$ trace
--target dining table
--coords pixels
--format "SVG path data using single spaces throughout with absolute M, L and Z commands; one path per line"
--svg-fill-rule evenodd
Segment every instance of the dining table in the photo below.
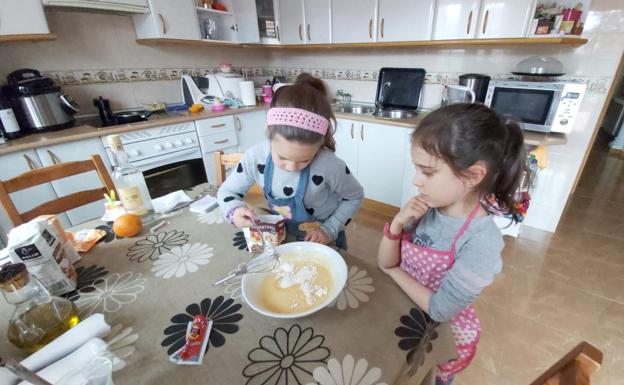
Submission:
M 275 385 L 284 384 L 358 385 L 373 384 L 417 384 L 431 382 L 437 364 L 456 358 L 456 351 L 450 324 L 435 322 L 423 311 L 378 267 L 376 250 L 356 255 L 339 249 L 348 269 L 347 281 L 336 299 L 328 306 L 306 317 L 291 319 L 273 318 L 260 314 L 247 305 L 242 297 L 240 275 L 219 286 L 213 284 L 239 267 L 251 258 L 243 231 L 228 223 L 218 207 L 206 212 L 195 213 L 186 207 L 160 217 L 166 223 L 153 232 L 147 223 L 139 235 L 129 238 L 116 237 L 110 223 L 94 220 L 68 230 L 98 228 L 106 231 L 106 235 L 74 265 L 78 278 L 76 291 L 64 295 L 74 302 L 82 320 L 94 313 L 102 313 L 113 329 L 105 339 L 112 353 L 119 358 L 112 377 L 116 385 L 135 384 L 255 384 Z M 178 365 L 168 358 L 185 345 L 188 323 L 201 314 L 213 322 L 205 355 L 200 365 Z M 8 342 L 5 336 L 12 307 L 0 299 L 0 348 L 1 354 L 23 359 L 24 354 Z M 207 183 L 185 191 L 193 199 L 208 195 L 216 195 L 216 189 Z

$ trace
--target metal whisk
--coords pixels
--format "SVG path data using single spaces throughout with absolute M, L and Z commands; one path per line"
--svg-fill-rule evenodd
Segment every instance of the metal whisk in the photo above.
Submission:
M 226 277 L 214 283 L 213 287 L 224 283 L 238 276 L 251 273 L 266 273 L 274 270 L 280 265 L 280 256 L 271 243 L 269 242 L 263 237 L 263 244 L 264 252 L 261 253 L 253 257 L 246 263 Z M 255 222 L 254 226 L 258 226 Z

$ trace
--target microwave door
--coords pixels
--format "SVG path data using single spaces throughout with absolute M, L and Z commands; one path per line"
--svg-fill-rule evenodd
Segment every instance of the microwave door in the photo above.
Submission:
M 550 89 L 514 88 L 497 87 L 494 90 L 490 107 L 500 114 L 511 118 L 521 122 L 522 128 L 526 130 L 545 132 L 549 132 L 556 110 L 553 106 L 556 106 L 555 99 L 559 98 L 558 91 Z

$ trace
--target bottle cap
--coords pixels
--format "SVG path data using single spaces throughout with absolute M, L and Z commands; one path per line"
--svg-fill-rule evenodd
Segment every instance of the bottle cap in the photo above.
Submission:
M 24 263 L 9 263 L 0 268 L 0 288 L 7 292 L 11 292 L 16 291 L 27 285 L 30 279 L 29 274 Z
M 107 138 L 107 140 L 110 146 L 114 149 L 118 149 L 123 148 L 123 144 L 122 144 L 120 136 L 115 134 L 116 135 L 109 135 Z

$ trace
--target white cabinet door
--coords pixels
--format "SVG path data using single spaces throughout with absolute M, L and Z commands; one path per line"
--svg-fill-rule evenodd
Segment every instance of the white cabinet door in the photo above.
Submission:
M 40 168 L 42 165 L 34 149 L 2 155 L 0 158 L 0 180 L 7 180 L 31 170 L 29 166 L 29 160 L 32 168 Z M 11 198 L 18 211 L 22 213 L 34 208 L 39 205 L 58 198 L 49 182 L 11 194 Z M 14 227 L 3 209 L 0 209 L 0 224 L 2 232 L 1 236 L 4 238 L 9 231 Z M 70 227 L 70 224 L 65 214 L 61 214 L 56 216 L 64 227 Z
M 431 39 L 434 12 L 435 10 L 435 0 L 379 0 L 378 31 L 378 41 L 404 41 L 427 40 Z
M 283 44 L 305 44 L 305 30 L 303 0 L 279 0 L 279 16 L 280 42 Z
M 37 148 L 36 151 L 44 166 L 49 166 L 59 162 L 65 162 L 87 160 L 93 155 L 98 154 L 110 172 L 111 168 L 110 161 L 103 145 L 99 138 L 93 138 L 84 140 L 65 143 L 44 147 Z M 97 188 L 103 186 L 101 181 L 95 171 L 81 174 L 51 182 L 55 192 L 59 197 L 68 195 L 73 193 Z M 104 198 L 101 201 L 93 202 L 89 204 L 67 211 L 67 215 L 70 221 L 73 226 L 102 216 L 104 211 Z
M 476 35 L 478 16 L 481 0 L 437 0 L 433 31 L 433 40 L 458 39 L 473 39 Z
M 357 178 L 358 174 L 358 143 L 355 136 L 356 124 L 359 128 L 359 122 L 343 119 L 338 119 L 337 124 L 336 131 L 334 135 L 334 139 L 336 143 L 336 155 L 346 163 L 353 175 Z
M 0 7 L 0 35 L 40 34 L 46 34 L 50 33 L 43 9 L 41 0 L 2 0 Z
M 197 14 L 195 7 L 195 0 L 149 0 L 150 9 L 150 13 L 133 16 L 137 38 L 161 38 L 184 39 L 201 39 Z
M 375 42 L 376 33 L 376 0 L 333 0 L 331 5 L 332 11 L 331 15 L 332 35 L 332 43 L 339 43 Z
M 525 36 L 527 27 L 531 20 L 531 15 L 534 5 L 535 0 L 483 0 L 482 6 L 480 14 L 479 26 L 477 30 L 477 38 L 504 38 L 521 37 Z
M 330 43 L 330 19 L 331 9 L 330 0 L 304 0 L 305 16 L 306 29 L 305 27 L 306 42 L 309 44 L 321 44 Z
M 267 139 L 266 122 L 266 112 L 262 109 L 261 111 L 247 112 L 248 113 L 239 114 L 234 117 L 235 121 L 235 126 L 237 131 L 238 141 L 238 152 L 246 152 L 250 147 Z
M 235 34 L 237 43 L 256 43 L 260 42 L 258 19 L 255 0 L 232 0 L 233 11 L 235 15 L 237 30 Z
M 356 138 L 359 142 L 358 157 L 358 171 L 357 178 L 364 188 L 365 197 L 374 200 L 393 206 L 400 206 L 401 202 L 405 164 L 405 143 L 408 138 L 405 127 L 368 123 L 356 122 Z

